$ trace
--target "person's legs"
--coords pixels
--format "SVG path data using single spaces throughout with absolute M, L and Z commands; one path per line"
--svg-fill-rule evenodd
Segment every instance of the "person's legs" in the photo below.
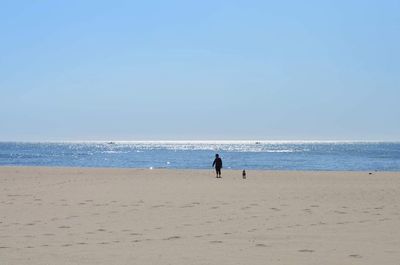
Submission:
M 216 170 L 217 174 L 217 178 L 221 178 L 221 168 L 217 168 Z

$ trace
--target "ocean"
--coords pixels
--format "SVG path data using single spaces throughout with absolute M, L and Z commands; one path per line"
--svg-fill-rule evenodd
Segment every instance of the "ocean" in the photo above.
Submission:
M 0 165 L 15 166 L 49 166 L 72 167 L 105 167 L 128 168 L 162 168 L 185 169 L 207 169 L 211 167 L 215 154 L 219 153 L 223 160 L 223 168 L 231 169 L 299 170 L 355 171 L 400 171 L 400 142 L 339 142 L 303 141 L 136 141 L 132 142 L 42 142 L 37 143 L 19 142 L 0 142 Z

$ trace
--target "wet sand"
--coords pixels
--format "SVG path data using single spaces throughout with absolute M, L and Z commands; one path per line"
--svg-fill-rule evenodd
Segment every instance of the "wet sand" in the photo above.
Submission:
M 74 168 L 0 167 L 0 264 L 12 265 L 75 264 L 183 264 L 326 264 L 400 264 L 400 172 L 346 172 L 248 171 L 247 180 L 242 180 L 241 171 L 222 171 L 222 179 L 216 179 L 213 170 L 92 169 Z

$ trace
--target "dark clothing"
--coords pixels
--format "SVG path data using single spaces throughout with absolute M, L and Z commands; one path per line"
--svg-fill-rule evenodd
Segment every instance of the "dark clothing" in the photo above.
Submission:
M 217 154 L 216 157 L 212 165 L 214 167 L 215 165 L 215 167 L 217 178 L 221 178 L 221 172 L 222 164 L 222 160 Z
M 222 167 L 222 159 L 218 157 L 217 159 L 216 157 L 212 165 L 214 167 L 215 165 L 215 169 L 220 171 L 220 170 Z

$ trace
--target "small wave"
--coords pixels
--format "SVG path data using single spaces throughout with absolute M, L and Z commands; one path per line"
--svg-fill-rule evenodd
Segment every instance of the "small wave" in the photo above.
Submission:
M 127 152 L 119 151 L 110 150 L 108 151 L 103 151 L 100 153 L 112 154 L 121 153 L 125 153 Z
M 307 151 L 300 148 L 291 148 L 288 146 L 281 145 L 259 144 L 225 144 L 211 144 L 207 143 L 187 144 L 170 143 L 166 144 L 154 143 L 142 143 L 140 144 L 131 144 L 131 148 L 136 149 L 135 151 L 139 153 L 148 150 L 161 150 L 184 151 L 209 151 L 232 152 L 237 152 L 260 153 L 264 152 L 269 153 L 289 153 Z
M 273 153 L 288 153 L 299 152 L 302 150 L 297 150 L 290 149 L 286 150 L 265 150 L 262 152 Z

